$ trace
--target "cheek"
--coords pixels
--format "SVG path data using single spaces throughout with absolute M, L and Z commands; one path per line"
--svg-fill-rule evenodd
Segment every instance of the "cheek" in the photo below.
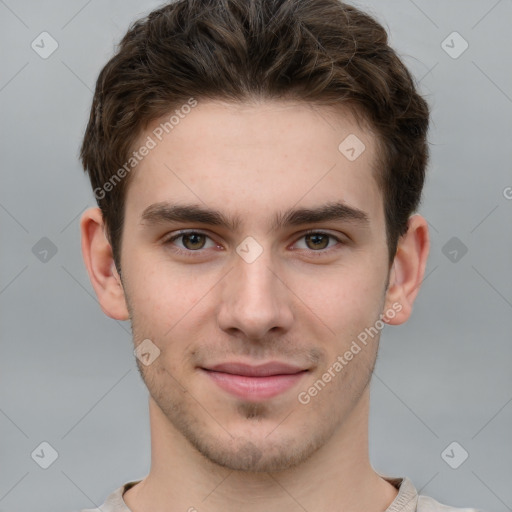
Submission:
M 319 272 L 315 275 L 299 276 L 294 285 L 290 286 L 310 309 L 334 331 L 343 337 L 346 332 L 352 328 L 364 327 L 366 323 L 371 322 L 379 315 L 384 298 L 384 287 L 383 276 L 369 266 L 360 269 L 349 266 L 345 268 L 331 269 L 327 272 Z
M 137 260 L 134 259 L 134 265 L 131 269 L 130 292 L 132 302 L 137 311 L 154 320 L 160 318 L 169 321 L 181 316 L 195 304 L 208 289 L 204 279 L 200 280 L 191 270 L 184 271 L 166 261 L 152 261 L 148 258 L 141 257 Z
M 214 293 L 215 285 L 219 280 L 218 275 L 195 273 L 190 268 L 185 271 L 167 263 L 153 264 L 143 268 L 141 264 L 133 274 L 129 294 L 130 304 L 133 310 L 132 326 L 135 338 L 139 342 L 147 338 L 157 344 L 163 356 L 161 360 L 172 373 L 179 372 L 187 353 L 191 340 L 200 335 L 212 312 L 211 303 Z

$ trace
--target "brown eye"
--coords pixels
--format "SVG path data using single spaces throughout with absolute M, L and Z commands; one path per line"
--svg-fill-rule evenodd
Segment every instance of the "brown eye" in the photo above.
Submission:
M 199 254 L 203 253 L 202 249 L 212 248 L 216 246 L 215 242 L 206 234 L 198 231 L 182 231 L 164 241 L 164 244 L 172 247 L 175 252 L 184 255 L 191 255 L 195 252 Z
M 345 243 L 343 239 L 327 232 L 319 231 L 310 231 L 303 234 L 295 244 L 295 248 L 308 252 L 312 255 L 319 256 L 326 254 L 341 248 Z
M 314 233 L 312 234 L 305 235 L 306 245 L 307 243 L 308 247 L 314 250 L 317 249 L 324 249 L 328 246 L 329 242 L 330 235 L 325 234 L 321 233 Z
M 190 233 L 188 234 L 181 235 L 183 242 L 183 246 L 187 249 L 191 250 L 195 250 L 202 249 L 205 244 L 206 236 L 200 233 Z

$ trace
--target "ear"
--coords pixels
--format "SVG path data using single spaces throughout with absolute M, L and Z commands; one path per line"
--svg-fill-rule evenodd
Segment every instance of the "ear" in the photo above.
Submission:
M 417 213 L 409 218 L 407 232 L 400 238 L 390 274 L 389 283 L 386 295 L 386 306 L 384 312 L 396 312 L 392 318 L 390 313 L 382 319 L 387 323 L 394 325 L 402 324 L 408 320 L 412 312 L 412 307 L 422 282 L 424 276 L 430 245 L 427 221 Z
M 106 236 L 105 226 L 100 208 L 90 208 L 84 212 L 81 218 L 81 223 L 82 253 L 89 277 L 98 299 L 103 312 L 110 317 L 117 320 L 129 320 L 129 314 L 121 280 L 114 263 L 112 248 Z

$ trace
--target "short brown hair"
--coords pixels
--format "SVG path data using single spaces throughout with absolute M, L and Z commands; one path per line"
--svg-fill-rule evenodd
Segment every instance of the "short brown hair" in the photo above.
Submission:
M 192 98 L 244 102 L 256 98 L 300 100 L 314 105 L 351 106 L 377 135 L 380 163 L 376 178 L 383 196 L 390 264 L 394 258 L 399 237 L 407 231 L 408 218 L 419 207 L 428 157 L 427 135 L 429 118 L 428 104 L 418 93 L 411 75 L 388 43 L 387 32 L 375 19 L 354 7 L 336 0 L 179 0 L 163 6 L 132 24 L 118 46 L 116 53 L 102 69 L 97 80 L 90 116 L 81 148 L 80 156 L 103 214 L 117 267 L 120 272 L 120 253 L 124 214 L 124 200 L 130 176 L 106 187 L 117 171 L 129 160 L 135 142 L 150 122 L 167 114 Z

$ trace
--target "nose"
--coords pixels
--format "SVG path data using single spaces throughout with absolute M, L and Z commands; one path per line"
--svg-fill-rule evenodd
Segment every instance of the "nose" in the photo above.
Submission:
M 255 341 L 264 339 L 270 331 L 287 331 L 291 328 L 294 318 L 290 303 L 294 295 L 286 285 L 284 277 L 273 265 L 270 250 L 265 250 L 256 260 L 249 263 L 237 255 L 234 256 L 234 267 L 223 282 L 217 316 L 219 327 L 230 334 L 243 333 L 246 338 Z

